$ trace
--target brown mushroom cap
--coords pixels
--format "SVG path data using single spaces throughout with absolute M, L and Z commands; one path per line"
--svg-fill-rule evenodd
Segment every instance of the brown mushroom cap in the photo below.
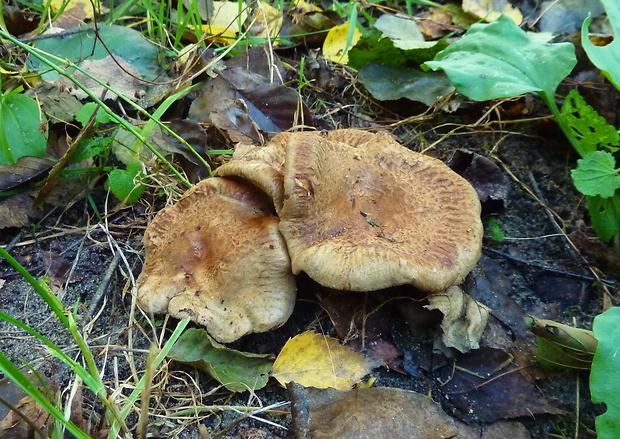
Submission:
M 144 268 L 138 279 L 138 302 L 146 312 L 167 313 L 178 318 L 188 317 L 206 327 L 209 333 L 220 342 L 231 342 L 250 332 L 263 332 L 283 324 L 292 313 L 296 289 L 285 244 L 278 230 L 278 218 L 272 215 L 271 208 L 263 195 L 255 189 L 229 179 L 215 177 L 202 181 L 189 190 L 176 204 L 159 212 L 146 231 L 144 239 L 146 254 Z
M 282 208 L 284 199 L 283 176 L 287 145 L 292 133 L 288 132 L 278 133 L 266 146 L 258 146 L 242 144 L 237 145 L 231 160 L 220 167 L 215 171 L 214 175 L 236 179 L 246 182 L 262 190 L 273 200 L 275 210 L 279 214 Z M 350 129 L 339 129 L 320 133 L 330 140 L 347 143 L 352 146 L 357 146 L 370 140 L 376 135 L 366 131 Z
M 294 274 L 303 271 L 322 285 L 341 290 L 370 291 L 408 283 L 427 291 L 440 291 L 462 281 L 478 260 L 481 250 L 482 226 L 480 218 L 480 203 L 474 188 L 441 161 L 406 149 L 386 134 L 377 134 L 365 142 L 354 141 L 356 148 L 317 133 L 292 133 L 287 146 L 284 177 L 284 199 L 279 227 L 287 244 Z
M 266 146 L 256 146 L 239 144 L 236 149 L 231 160 L 217 169 L 214 175 L 242 180 L 262 190 L 272 199 L 275 210 L 278 214 L 283 204 L 283 169 L 286 146 L 290 133 L 285 132 L 277 134 Z

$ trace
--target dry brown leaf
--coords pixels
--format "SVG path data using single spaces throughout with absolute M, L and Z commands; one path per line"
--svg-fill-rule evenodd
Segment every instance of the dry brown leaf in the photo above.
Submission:
M 451 438 L 457 433 L 454 421 L 431 398 L 415 392 L 392 388 L 383 388 L 355 389 L 345 392 L 333 390 L 305 389 L 293 384 L 290 392 L 292 401 L 293 429 L 296 438 L 331 439 L 392 439 L 397 438 L 420 439 L 434 439 Z
M 440 310 L 444 315 L 441 325 L 443 332 L 442 340 L 446 346 L 455 348 L 464 353 L 479 347 L 479 342 L 488 320 L 489 308 L 478 302 L 465 293 L 458 286 L 452 286 L 442 293 L 436 294 L 429 296 L 429 304 L 426 308 Z

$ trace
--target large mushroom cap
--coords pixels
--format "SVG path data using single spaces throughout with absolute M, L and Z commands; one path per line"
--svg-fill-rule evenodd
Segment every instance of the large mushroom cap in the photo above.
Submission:
M 186 192 L 178 203 L 159 212 L 146 231 L 144 239 L 146 253 L 144 268 L 138 280 L 138 300 L 141 307 L 148 312 L 169 314 L 178 318 L 189 316 L 196 322 L 205 326 L 210 334 L 220 342 L 231 342 L 250 332 L 263 332 L 283 324 L 292 312 L 295 299 L 295 284 L 284 242 L 278 230 L 278 218 L 272 215 L 270 205 L 259 191 L 229 179 L 213 177 L 202 181 Z
M 346 136 L 338 136 L 337 141 L 320 133 L 291 133 L 287 148 L 284 177 L 284 199 L 279 227 L 287 244 L 294 274 L 303 271 L 322 285 L 341 290 L 370 291 L 408 283 L 426 291 L 440 291 L 463 280 L 480 257 L 482 230 L 479 201 L 475 191 L 466 181 L 439 160 L 408 150 L 385 134 L 377 134 L 362 143 L 355 136 L 354 146 L 345 144 Z

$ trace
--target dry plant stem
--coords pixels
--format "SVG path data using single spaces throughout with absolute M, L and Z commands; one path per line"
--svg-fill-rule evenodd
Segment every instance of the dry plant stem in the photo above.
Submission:
M 575 377 L 576 385 L 576 392 L 575 415 L 575 430 L 574 439 L 578 439 L 579 434 L 580 414 L 580 400 L 579 396 L 580 392 L 580 378 L 578 374 L 577 373 Z
M 43 186 L 37 194 L 33 202 L 33 208 L 36 209 L 40 207 L 48 197 L 57 184 L 60 172 L 66 167 L 70 159 L 80 143 L 88 138 L 92 136 L 93 128 L 98 110 L 101 107 L 97 104 L 93 112 L 86 123 L 71 144 L 63 156 L 53 167 L 49 173 Z M 100 99 L 103 102 L 107 89 L 105 89 Z
M 42 438 L 49 439 L 49 436 L 46 434 L 20 410 L 15 406 L 1 396 L 0 397 L 0 404 L 4 405 L 16 414 L 33 429 L 35 433 L 39 435 Z
M 141 391 L 141 404 L 138 424 L 137 429 L 137 434 L 139 439 L 145 439 L 148 431 L 148 423 L 150 404 L 152 381 L 155 370 L 154 362 L 157 354 L 157 345 L 152 344 L 148 354 L 145 373 L 144 376 L 144 385 Z

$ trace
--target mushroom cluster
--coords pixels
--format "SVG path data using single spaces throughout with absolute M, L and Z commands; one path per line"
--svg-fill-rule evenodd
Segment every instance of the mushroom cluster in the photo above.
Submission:
M 231 342 L 250 332 L 262 332 L 283 324 L 292 312 L 295 299 L 295 275 L 304 272 L 321 285 L 339 290 L 370 291 L 407 284 L 425 291 L 438 292 L 461 282 L 477 262 L 481 251 L 482 229 L 479 198 L 470 184 L 440 161 L 405 148 L 388 135 L 355 130 L 337 130 L 325 132 L 278 133 L 265 147 L 238 146 L 231 161 L 217 169 L 214 177 L 202 181 L 187 192 L 178 203 L 159 212 L 145 233 L 145 266 L 138 280 L 138 302 L 146 312 L 167 313 L 179 318 L 190 316 L 220 342 Z

